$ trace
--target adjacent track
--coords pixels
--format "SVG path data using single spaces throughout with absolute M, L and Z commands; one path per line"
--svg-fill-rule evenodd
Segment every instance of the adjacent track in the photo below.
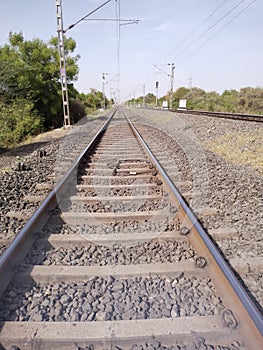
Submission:
M 206 233 L 137 130 L 126 117 L 122 109 L 117 109 L 83 152 L 64 178 L 43 203 L 1 258 L 0 265 L 1 287 L 0 311 L 1 327 L 0 342 L 5 349 L 15 345 L 21 349 L 168 349 L 259 350 L 262 346 L 263 322 L 262 317 Z
M 180 113 L 185 114 L 201 115 L 206 116 L 221 118 L 231 119 L 247 121 L 259 122 L 263 122 L 263 116 L 261 115 L 244 114 L 220 112 L 199 111 L 194 110 L 172 110 L 172 112 Z

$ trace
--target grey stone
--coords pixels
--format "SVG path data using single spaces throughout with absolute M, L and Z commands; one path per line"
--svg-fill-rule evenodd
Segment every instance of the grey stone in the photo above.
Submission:
M 72 304 L 73 307 L 76 308 L 77 308 L 79 303 L 78 304 L 78 300 L 74 300 Z
M 80 314 L 77 312 L 76 311 L 72 311 L 70 315 L 66 314 L 63 316 L 65 317 L 67 321 L 77 322 L 80 321 Z
M 171 317 L 174 318 L 179 317 L 180 315 L 179 307 L 176 305 L 174 305 L 171 311 Z
M 132 319 L 135 314 L 136 314 L 135 310 L 131 309 L 127 311 L 122 313 L 122 317 L 124 320 L 128 320 Z
M 114 312 L 113 311 L 113 306 L 110 304 L 106 304 L 105 311 L 105 312 L 110 313 Z
M 88 314 L 87 313 L 83 313 L 81 316 L 80 321 L 83 322 L 87 320 L 88 318 Z
M 60 300 L 63 305 L 68 303 L 69 299 L 70 298 L 66 295 L 62 295 L 60 299 Z
M 30 315 L 29 321 L 42 322 L 43 318 L 41 314 L 35 314 L 31 316 Z
M 161 309 L 162 315 L 165 317 L 170 317 L 171 315 L 171 310 L 166 308 L 167 307 L 165 307 Z
M 96 320 L 99 321 L 105 321 L 107 319 L 106 314 L 106 312 L 101 310 L 97 312 L 95 316 Z
M 118 283 L 113 284 L 111 288 L 112 291 L 115 292 L 123 291 L 123 284 L 120 282 L 116 282 Z
M 117 303 L 113 305 L 114 307 L 114 311 L 118 313 L 122 313 L 124 310 L 123 306 L 121 304 Z
M 83 310 L 86 312 L 90 312 L 92 309 L 92 305 L 88 302 L 86 300 L 82 306 Z
M 34 293 L 32 297 L 35 299 L 41 298 L 42 297 L 42 293 L 35 293 L 35 295 Z
M 91 312 L 88 317 L 88 319 L 87 317 L 88 321 L 93 321 L 94 317 L 95 317 L 95 313 L 93 312 Z
M 49 301 L 50 300 L 46 299 L 41 303 L 41 306 L 46 307 L 49 305 Z
M 32 304 L 31 302 L 29 306 L 32 310 L 33 309 L 40 305 L 41 304 L 40 300 L 37 300 L 33 301 Z

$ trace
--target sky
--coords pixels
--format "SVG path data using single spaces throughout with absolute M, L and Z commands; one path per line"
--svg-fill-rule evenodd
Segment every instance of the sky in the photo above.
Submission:
M 78 80 L 75 85 L 79 92 L 88 93 L 91 88 L 102 90 L 102 74 L 105 73 L 105 92 L 108 97 L 115 97 L 120 86 L 121 101 L 143 95 L 144 85 L 146 93 L 156 93 L 155 84 L 159 82 L 158 96 L 163 96 L 170 88 L 171 63 L 175 63 L 174 78 L 174 90 L 182 86 L 189 87 L 198 87 L 208 91 L 216 91 L 220 93 L 227 89 L 240 89 L 247 86 L 263 88 L 263 0 L 112 0 L 87 19 L 116 19 L 116 12 L 120 8 L 120 19 L 140 20 L 138 24 L 130 24 L 118 26 L 118 22 L 99 20 L 100 21 L 84 20 L 66 32 L 66 36 L 71 37 L 76 41 L 77 47 L 74 54 L 80 54 L 79 66 L 80 70 Z M 51 37 L 57 35 L 56 9 L 55 0 L 0 0 L 0 47 L 8 42 L 9 32 L 22 32 L 26 40 L 37 38 L 47 42 Z M 106 2 L 106 0 L 62 0 L 64 30 L 96 8 Z M 116 77 L 119 71 L 119 85 Z

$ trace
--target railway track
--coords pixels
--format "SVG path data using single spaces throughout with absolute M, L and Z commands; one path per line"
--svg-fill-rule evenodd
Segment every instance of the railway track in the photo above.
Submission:
M 118 109 L 71 168 L 69 173 L 44 202 L 0 260 L 1 286 L 0 314 L 1 324 L 0 342 L 5 349 L 15 346 L 21 349 L 169 349 L 258 350 L 262 347 L 263 320 L 259 312 L 239 284 L 234 275 L 156 159 L 137 131 L 126 118 L 122 110 Z
M 170 110 L 166 109 L 158 109 L 159 111 L 166 112 L 170 111 L 171 112 L 181 114 L 197 115 L 214 117 L 219 118 L 231 119 L 238 120 L 255 122 L 259 122 L 259 123 L 263 122 L 263 115 L 243 114 L 239 113 L 219 112 L 206 111 L 192 110 L 174 109 Z M 147 109 L 151 109 L 156 110 L 156 108 L 148 107 L 145 108 Z M 140 107 L 143 109 L 146 107 Z
M 238 120 L 256 122 L 262 123 L 263 121 L 263 115 L 255 114 L 244 114 L 240 113 L 220 112 L 204 111 L 198 110 L 194 110 L 174 109 L 168 109 L 156 108 L 145 106 L 147 107 L 140 107 L 141 109 L 154 110 L 158 110 L 164 112 L 169 112 L 181 114 L 197 115 L 214 117 L 219 118 L 231 119 Z
M 238 113 L 217 112 L 204 111 L 190 110 L 172 110 L 172 112 L 180 113 L 185 114 L 200 115 L 214 117 L 220 118 L 233 119 L 247 121 L 259 122 L 263 122 L 263 116 L 261 115 L 244 114 Z

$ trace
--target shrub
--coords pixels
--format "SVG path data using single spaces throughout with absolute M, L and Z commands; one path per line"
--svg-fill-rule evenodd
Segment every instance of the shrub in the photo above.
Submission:
M 41 123 L 40 119 L 37 114 L 33 109 L 33 104 L 25 100 L 21 100 L 10 103 L 10 105 L 0 104 L 0 148 L 7 148 L 15 145 L 23 140 L 30 135 L 36 134 L 40 127 Z

